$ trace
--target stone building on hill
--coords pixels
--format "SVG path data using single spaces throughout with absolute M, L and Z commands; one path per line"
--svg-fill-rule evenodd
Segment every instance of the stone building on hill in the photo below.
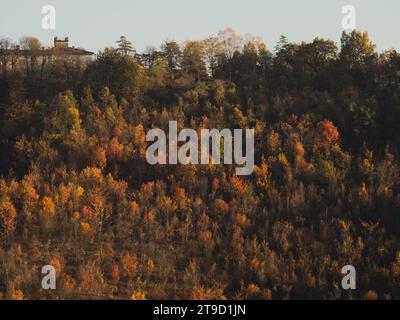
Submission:
M 21 45 L 15 45 L 5 42 L 0 45 L 0 73 L 7 74 L 9 70 L 19 70 L 24 71 L 28 74 L 40 74 L 40 78 L 46 73 L 48 68 L 51 64 L 56 62 L 63 63 L 67 61 L 76 65 L 78 64 L 83 66 L 92 61 L 94 57 L 94 53 L 81 48 L 77 48 L 69 45 L 69 40 L 68 36 L 63 39 L 54 38 L 54 43 L 52 47 L 40 47 L 40 43 L 38 39 L 30 37 L 27 37 L 25 42 L 21 42 Z

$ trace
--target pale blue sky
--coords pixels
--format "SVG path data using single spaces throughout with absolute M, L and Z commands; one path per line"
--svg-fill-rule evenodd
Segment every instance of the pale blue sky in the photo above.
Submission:
M 159 46 L 166 38 L 181 41 L 193 39 L 203 39 L 231 26 L 240 34 L 248 33 L 261 37 L 270 49 L 274 47 L 280 35 L 285 34 L 292 42 L 309 41 L 318 36 L 338 41 L 341 34 L 342 5 L 353 4 L 357 10 L 357 29 L 369 32 L 371 38 L 377 45 L 380 51 L 392 48 L 400 49 L 400 0 L 394 0 L 212 0 L 153 0 L 149 1 L 123 0 L 2 0 L 0 15 L 0 36 L 6 36 L 16 40 L 25 35 L 37 36 L 46 45 L 51 45 L 54 36 L 62 37 L 69 36 L 71 45 L 82 46 L 89 50 L 96 51 L 107 46 L 113 46 L 121 34 L 127 36 L 140 51 L 148 45 Z M 41 7 L 47 4 L 54 5 L 57 11 L 57 30 L 46 31 L 41 28 Z

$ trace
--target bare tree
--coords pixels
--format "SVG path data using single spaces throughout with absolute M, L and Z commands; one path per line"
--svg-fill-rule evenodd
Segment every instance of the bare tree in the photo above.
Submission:
M 7 77 L 8 64 L 9 65 L 11 58 L 11 51 L 13 47 L 13 45 L 12 41 L 8 38 L 0 38 L 0 59 L 2 74 Z
M 21 47 L 23 57 L 25 58 L 26 72 L 29 77 L 29 74 L 33 80 L 34 76 L 34 73 L 37 62 L 40 55 L 40 51 L 42 47 L 40 40 L 34 37 L 24 37 L 20 39 L 20 49 Z

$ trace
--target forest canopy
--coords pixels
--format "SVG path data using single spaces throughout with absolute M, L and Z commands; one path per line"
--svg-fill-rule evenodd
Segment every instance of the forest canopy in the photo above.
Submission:
M 8 38 L 0 38 L 0 297 L 4 299 L 230 299 L 400 299 L 400 176 L 399 172 L 400 122 L 400 55 L 395 49 L 379 53 L 366 32 L 343 33 L 340 45 L 330 40 L 315 38 L 312 42 L 292 43 L 284 36 L 272 50 L 257 37 L 237 35 L 231 28 L 201 41 L 165 41 L 160 47 L 138 52 L 127 38 L 121 37 L 114 48 L 105 48 L 90 62 L 71 56 L 46 57 L 41 52 L 42 45 L 37 38 L 25 37 L 18 43 L 24 55 L 15 55 L 16 44 Z M 177 121 L 178 128 L 255 129 L 255 166 L 253 175 L 239 178 L 231 165 L 149 165 L 146 161 L 146 132 L 154 128 L 168 129 L 168 121 Z M 57 270 L 57 290 L 45 291 L 40 286 L 40 269 L 48 263 Z M 345 291 L 340 287 L 342 266 L 353 265 L 357 270 L 357 291 Z

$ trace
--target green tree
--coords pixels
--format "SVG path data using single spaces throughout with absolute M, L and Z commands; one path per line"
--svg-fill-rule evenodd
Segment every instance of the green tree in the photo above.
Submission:
M 134 55 L 136 51 L 135 50 L 132 44 L 125 36 L 121 36 L 119 40 L 116 42 L 118 45 L 118 52 L 125 56 L 128 55 Z

